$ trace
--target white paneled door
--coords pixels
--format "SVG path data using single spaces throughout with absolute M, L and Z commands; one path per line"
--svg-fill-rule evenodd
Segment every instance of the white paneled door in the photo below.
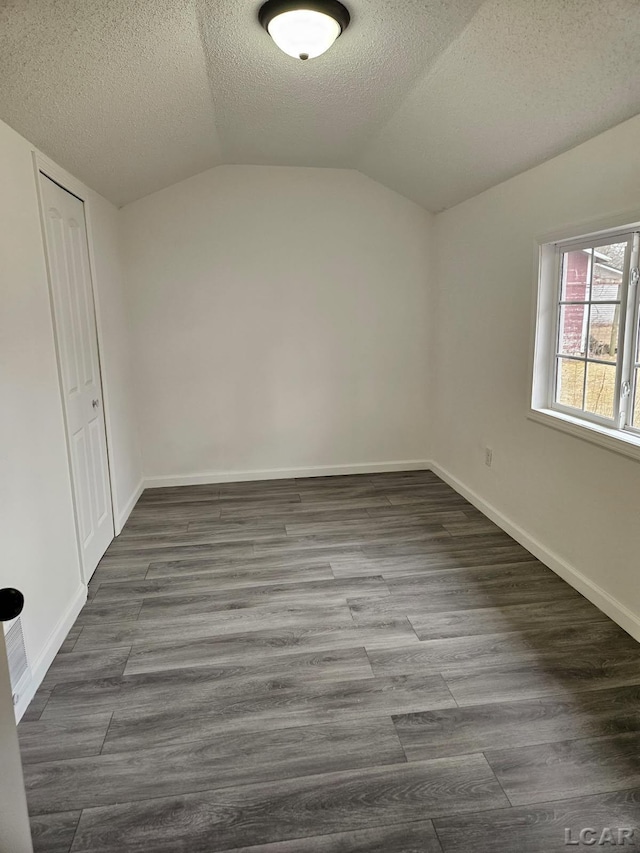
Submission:
M 47 253 L 61 385 L 74 494 L 76 519 L 85 582 L 89 580 L 114 535 L 102 390 L 95 314 L 84 206 L 83 202 L 41 173 L 40 177 Z

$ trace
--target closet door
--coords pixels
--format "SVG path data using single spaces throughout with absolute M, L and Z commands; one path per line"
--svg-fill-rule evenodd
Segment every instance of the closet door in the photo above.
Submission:
M 114 535 L 101 379 L 94 303 L 88 249 L 85 215 L 83 202 L 41 173 L 41 183 L 46 245 L 60 376 L 75 504 L 76 522 L 82 558 L 84 578 L 87 583 Z

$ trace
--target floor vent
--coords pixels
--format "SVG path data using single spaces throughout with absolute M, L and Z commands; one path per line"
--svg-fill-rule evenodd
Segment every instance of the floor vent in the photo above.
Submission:
M 18 616 L 10 626 L 7 631 L 5 637 L 6 646 L 11 685 L 14 693 L 14 703 L 16 700 L 16 691 L 21 680 L 28 671 L 28 663 L 21 620 Z

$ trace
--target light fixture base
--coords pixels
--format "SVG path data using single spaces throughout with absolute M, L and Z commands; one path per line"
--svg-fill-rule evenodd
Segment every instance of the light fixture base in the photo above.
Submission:
M 339 0 L 267 0 L 259 10 L 258 17 L 261 24 L 267 32 L 270 23 L 276 16 L 288 12 L 302 10 L 315 11 L 330 16 L 337 21 L 343 34 L 349 25 L 351 18 L 349 11 Z

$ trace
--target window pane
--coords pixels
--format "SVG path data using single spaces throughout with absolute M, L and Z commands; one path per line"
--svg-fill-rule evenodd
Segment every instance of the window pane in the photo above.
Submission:
M 589 356 L 603 360 L 615 362 L 617 358 L 620 315 L 620 305 L 597 304 L 593 303 L 591 307 L 590 318 L 589 351 Z
M 569 360 L 560 358 L 558 360 L 556 394 L 556 401 L 565 406 L 582 409 L 583 397 L 583 391 L 585 371 L 585 362 Z
M 566 301 L 585 301 L 589 299 L 589 286 L 592 249 L 567 252 L 563 254 L 562 287 L 562 293 L 561 300 Z
M 585 410 L 612 420 L 614 416 L 614 406 L 616 386 L 616 366 L 589 363 L 587 367 L 587 374 Z
M 635 404 L 633 418 L 633 426 L 640 429 L 640 368 L 635 370 Z
M 567 355 L 585 356 L 585 352 L 587 335 L 588 305 L 561 305 L 560 315 L 559 353 Z
M 608 300 L 620 300 L 626 249 L 627 249 L 627 242 L 621 242 L 594 248 L 594 264 L 591 299 L 595 301 Z

